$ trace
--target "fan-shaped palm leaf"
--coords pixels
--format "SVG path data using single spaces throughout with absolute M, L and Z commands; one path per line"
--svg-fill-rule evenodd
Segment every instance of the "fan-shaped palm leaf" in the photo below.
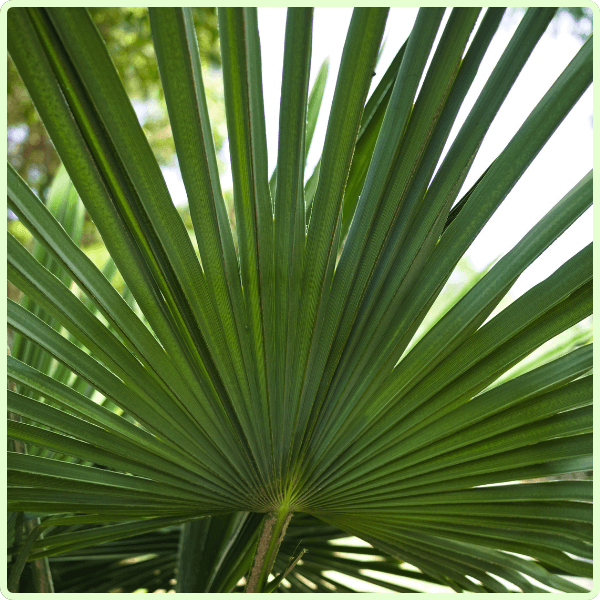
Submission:
M 11 168 L 8 172 L 8 204 L 90 301 L 85 302 L 15 240 L 9 238 L 9 277 L 53 322 L 9 300 L 8 325 L 121 409 L 118 415 L 60 379 L 10 356 L 7 370 L 20 391 L 8 391 L 8 409 L 24 419 L 9 422 L 9 437 L 79 460 L 73 463 L 43 455 L 8 453 L 9 510 L 48 515 L 16 551 L 33 559 L 185 523 L 182 544 L 189 567 L 196 561 L 198 538 L 208 539 L 200 587 L 229 591 L 247 573 L 247 591 L 270 591 L 269 573 L 283 573 L 293 591 L 328 587 L 324 566 L 356 574 L 361 569 L 327 549 L 305 556 L 297 572 L 290 515 L 303 512 L 326 532 L 345 532 L 420 570 L 420 576 L 459 591 L 506 591 L 498 577 L 526 592 L 536 588 L 527 577 L 561 591 L 582 591 L 561 574 L 591 577 L 591 483 L 583 481 L 520 484 L 515 482 L 591 468 L 591 346 L 582 347 L 485 391 L 491 384 L 538 347 L 588 316 L 592 309 L 592 245 L 558 267 L 555 273 L 488 320 L 521 273 L 592 204 L 592 175 L 587 175 L 406 352 L 409 344 L 464 252 L 592 81 L 592 41 L 588 40 L 475 186 L 457 203 L 458 193 L 490 124 L 555 11 L 543 8 L 528 11 L 443 160 L 441 156 L 457 114 L 501 18 L 501 9 L 488 9 L 477 27 L 480 9 L 453 9 L 436 46 L 444 9 L 421 9 L 412 32 L 380 85 L 367 100 L 388 9 L 356 8 L 349 28 L 319 167 L 305 186 L 308 99 L 313 9 L 288 9 L 276 175 L 269 184 L 259 36 L 256 9 L 219 9 L 219 21 L 236 222 L 235 240 L 221 190 L 190 9 L 149 9 L 155 49 L 198 246 L 198 257 L 104 45 L 85 8 L 12 8 L 8 14 L 9 50 L 69 174 L 143 317 L 143 321 L 79 248 Z M 109 527 L 71 527 L 114 522 Z

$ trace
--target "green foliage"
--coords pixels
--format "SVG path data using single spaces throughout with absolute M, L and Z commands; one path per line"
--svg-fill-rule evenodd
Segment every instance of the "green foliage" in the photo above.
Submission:
M 556 10 L 529 9 L 446 155 L 440 158 L 459 110 L 504 12 L 471 8 L 454 8 L 434 50 L 444 8 L 421 8 L 412 33 L 376 89 L 368 96 L 388 9 L 356 8 L 349 29 L 318 172 L 308 177 L 304 166 L 321 100 L 327 65 L 309 94 L 313 9 L 289 8 L 286 29 L 277 169 L 269 178 L 257 9 L 222 8 L 218 12 L 225 108 L 233 176 L 233 209 L 222 193 L 193 11 L 157 7 L 149 10 L 152 39 L 178 159 L 190 204 L 188 217 L 174 207 L 159 166 L 103 40 L 86 8 L 13 8 L 8 12 L 9 51 L 65 166 L 44 205 L 12 167 L 8 167 L 8 205 L 36 239 L 31 251 L 9 233 L 8 277 L 23 294 L 21 303 L 8 300 L 8 324 L 16 335 L 8 365 L 8 481 L 10 588 L 15 591 L 26 564 L 51 565 L 58 592 L 154 591 L 176 585 L 177 592 L 351 592 L 343 575 L 401 593 L 431 585 L 460 592 L 585 591 L 570 578 L 592 576 L 591 513 L 592 344 L 588 331 L 572 329 L 592 313 L 592 244 L 556 268 L 554 273 L 511 303 L 508 295 L 516 279 L 592 204 L 591 171 L 509 252 L 481 275 L 460 262 L 467 249 L 592 81 L 592 39 L 587 41 L 491 166 L 461 199 L 459 190 L 494 117 Z M 86 206 L 110 257 L 101 270 L 80 247 Z M 134 29 L 146 17 L 132 8 L 127 21 Z M 46 568 L 37 591 L 51 582 Z M 461 270 L 467 277 L 458 284 L 450 277 Z M 543 345 L 563 335 L 551 352 Z
M 89 8 L 90 14 L 104 39 L 113 62 L 129 96 L 141 110 L 144 131 L 150 142 L 160 164 L 169 165 L 174 155 L 174 148 L 153 46 L 147 10 L 141 7 Z M 8 72 L 7 120 L 9 131 L 8 159 L 11 164 L 33 189 L 44 196 L 60 164 L 60 160 L 53 146 L 23 83 L 9 57 Z M 220 108 L 222 101 L 222 84 L 217 74 L 220 62 L 216 9 L 207 7 L 198 7 L 193 9 L 194 20 L 200 51 L 204 64 L 212 70 L 213 74 L 207 81 L 207 97 L 214 126 L 213 131 L 217 148 L 221 148 L 225 139 L 224 116 Z

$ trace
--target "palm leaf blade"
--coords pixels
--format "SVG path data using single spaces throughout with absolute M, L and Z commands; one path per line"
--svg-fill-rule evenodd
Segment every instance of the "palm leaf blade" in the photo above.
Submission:
M 32 250 L 8 236 L 8 277 L 23 295 L 21 303 L 8 300 L 8 325 L 16 334 L 18 355 L 8 357 L 8 482 L 10 585 L 13 590 L 28 561 L 53 559 L 63 591 L 130 591 L 175 585 L 178 592 L 340 593 L 362 584 L 409 594 L 430 584 L 457 592 L 583 592 L 571 578 L 592 578 L 592 523 L 592 343 L 587 321 L 593 310 L 593 246 L 589 244 L 515 301 L 508 301 L 513 284 L 592 204 L 593 175 L 590 171 L 515 246 L 486 271 L 457 286 L 450 278 L 468 249 L 592 82 L 591 35 L 509 142 L 460 201 L 458 194 L 493 120 L 556 12 L 550 8 L 529 8 L 451 145 L 447 140 L 500 23 L 502 9 L 455 8 L 444 22 L 444 8 L 421 8 L 412 31 L 367 101 L 388 13 L 386 8 L 355 8 L 348 30 L 323 149 L 313 173 L 305 172 L 329 66 L 324 62 L 309 95 L 314 9 L 289 8 L 286 23 L 276 168 L 269 182 L 260 32 L 257 8 L 219 8 L 218 20 L 233 188 L 233 216 L 222 192 L 193 9 L 150 8 L 152 38 L 194 232 L 187 231 L 103 40 L 86 8 L 16 8 L 9 11 L 9 52 L 68 172 L 56 181 L 51 204 L 38 200 L 12 167 L 8 168 L 8 204 L 36 240 Z M 84 205 L 112 257 L 101 272 L 79 247 Z M 366 545 L 356 546 L 346 536 L 360 537 Z M 117 271 L 126 286 L 112 284 Z

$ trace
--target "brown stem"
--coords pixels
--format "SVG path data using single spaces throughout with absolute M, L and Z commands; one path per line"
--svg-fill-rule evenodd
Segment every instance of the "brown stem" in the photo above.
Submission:
M 265 521 L 261 535 L 258 542 L 255 558 L 248 581 L 246 588 L 246 593 L 259 593 L 263 591 L 278 551 L 292 516 L 292 512 L 288 512 L 287 508 L 282 508 L 278 515 L 270 514 Z

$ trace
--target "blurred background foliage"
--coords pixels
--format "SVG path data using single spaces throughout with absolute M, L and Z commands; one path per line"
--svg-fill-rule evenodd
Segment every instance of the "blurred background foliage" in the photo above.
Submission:
M 592 24 L 593 16 L 592 9 L 588 7 L 578 7 L 563 7 L 558 9 L 557 16 L 558 17 L 562 14 L 569 16 L 572 20 L 572 34 L 583 40 L 587 39 L 592 30 Z

